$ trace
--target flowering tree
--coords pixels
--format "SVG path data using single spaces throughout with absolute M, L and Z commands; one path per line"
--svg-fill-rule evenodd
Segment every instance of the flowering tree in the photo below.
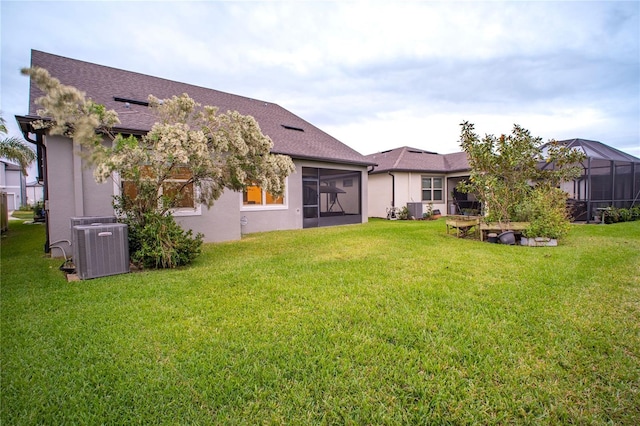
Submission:
M 193 201 L 211 207 L 226 189 L 240 191 L 250 185 L 257 185 L 277 196 L 284 192 L 284 179 L 296 169 L 289 156 L 271 154 L 272 141 L 262 133 L 255 118 L 232 111 L 220 114 L 215 106 L 202 106 L 185 94 L 164 100 L 149 96 L 149 107 L 158 119 L 146 136 L 139 137 L 114 134 L 111 129 L 119 122 L 117 113 L 86 98 L 84 93 L 73 87 L 63 85 L 43 68 L 31 68 L 23 70 L 46 95 L 36 101 L 43 109 L 37 113 L 44 119 L 34 124 L 47 129 L 50 133 L 68 136 L 79 146 L 89 162 L 95 166 L 94 175 L 99 183 L 116 176 L 134 190 L 130 192 L 125 191 L 115 199 L 115 208 L 125 215 L 135 234 L 151 223 L 171 216 L 169 212 L 188 197 L 194 197 Z M 112 143 L 103 144 L 105 138 Z

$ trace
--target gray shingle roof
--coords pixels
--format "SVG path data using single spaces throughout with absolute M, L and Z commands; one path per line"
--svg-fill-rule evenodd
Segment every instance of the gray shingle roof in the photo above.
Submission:
M 391 171 L 445 173 L 460 171 L 465 171 L 470 169 L 467 159 L 466 153 L 460 152 L 449 154 L 439 154 L 432 152 L 405 146 L 398 148 L 365 156 L 371 161 L 378 164 L 372 173 L 385 173 Z
M 565 145 L 571 148 L 577 149 L 583 152 L 588 158 L 628 162 L 640 163 L 640 159 L 634 156 L 597 141 L 583 139 L 574 139 L 558 141 L 558 143 Z
M 117 112 L 121 121 L 119 131 L 146 132 L 151 128 L 155 120 L 146 107 L 134 101 L 146 102 L 150 94 L 162 99 L 185 93 L 203 105 L 217 106 L 221 112 L 235 110 L 245 115 L 251 115 L 257 120 L 263 133 L 269 136 L 275 144 L 271 152 L 290 155 L 295 158 L 364 165 L 371 165 L 370 161 L 358 152 L 277 104 L 165 79 L 91 63 L 33 50 L 32 55 L 32 65 L 47 69 L 51 75 L 59 79 L 63 84 L 73 86 L 85 92 L 88 97 Z M 38 108 L 33 101 L 42 95 L 42 92 L 31 83 L 29 115 L 35 115 Z M 124 99 L 133 100 L 127 107 Z

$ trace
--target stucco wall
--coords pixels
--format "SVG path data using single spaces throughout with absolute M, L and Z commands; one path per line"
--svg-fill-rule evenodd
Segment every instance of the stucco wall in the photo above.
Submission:
M 442 215 L 447 214 L 447 202 L 452 188 L 447 188 L 447 183 L 446 176 L 441 174 L 423 173 L 393 172 L 394 178 L 386 173 L 373 174 L 369 176 L 369 213 L 371 217 L 386 217 L 387 213 L 387 208 L 391 207 L 392 201 L 395 197 L 395 207 L 400 208 L 405 207 L 407 203 L 422 202 L 423 208 L 423 213 L 427 211 L 429 201 L 422 201 L 422 176 L 437 177 L 443 177 L 443 201 L 439 202 L 432 202 L 433 209 L 439 209 Z M 392 188 L 396 189 L 394 193 Z
M 368 200 L 368 211 L 369 217 L 374 217 L 385 218 L 387 214 L 386 209 L 391 206 L 392 198 L 392 177 L 387 174 L 373 174 L 368 176 L 368 191 L 369 195 Z
M 230 191 L 226 190 L 222 195 L 209 210 L 205 206 L 201 206 L 200 215 L 188 216 L 175 216 L 176 220 L 183 229 L 190 229 L 195 233 L 199 232 L 204 234 L 204 242 L 219 242 L 235 240 L 241 238 L 241 229 L 239 215 L 239 207 L 238 200 L 242 196 L 237 192 Z

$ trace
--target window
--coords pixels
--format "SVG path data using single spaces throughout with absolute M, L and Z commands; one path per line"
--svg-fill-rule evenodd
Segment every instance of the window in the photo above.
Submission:
M 186 167 L 177 167 L 163 183 L 161 188 L 162 194 L 171 197 L 175 196 L 175 204 L 173 208 L 173 213 L 177 215 L 193 213 L 199 214 L 200 206 L 196 203 L 197 198 L 196 189 L 193 183 L 189 181 L 192 175 L 191 171 Z M 132 199 L 136 199 L 138 192 L 138 188 L 130 181 L 122 181 L 121 193 Z M 146 166 L 142 173 L 146 177 L 150 178 L 154 175 Z
M 270 193 L 261 189 L 258 185 L 249 185 L 246 189 L 243 194 L 243 206 L 284 206 L 284 196 L 279 196 L 277 197 Z
M 422 176 L 422 201 L 443 201 L 443 178 L 439 177 L 428 177 Z

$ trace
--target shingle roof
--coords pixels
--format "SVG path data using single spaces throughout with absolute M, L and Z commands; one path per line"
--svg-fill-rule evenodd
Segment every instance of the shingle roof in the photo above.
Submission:
M 439 154 L 432 152 L 406 146 L 366 156 L 370 161 L 378 163 L 372 173 L 383 173 L 396 171 L 446 173 L 469 170 L 469 165 L 467 159 L 466 153 L 460 152 L 449 154 Z
M 588 158 L 628 162 L 640 163 L 640 158 L 638 158 L 600 142 L 583 139 L 572 139 L 559 141 L 558 143 L 568 146 L 568 147 L 577 149 L 583 152 Z
M 33 50 L 32 55 L 32 65 L 47 69 L 51 75 L 59 79 L 63 84 L 73 86 L 85 92 L 88 97 L 117 112 L 121 123 L 118 127 L 120 131 L 143 132 L 149 131 L 155 121 L 145 105 L 138 105 L 135 101 L 146 102 L 150 94 L 162 99 L 185 93 L 203 105 L 217 106 L 221 112 L 235 110 L 245 115 L 251 115 L 257 120 L 263 133 L 269 136 L 275 144 L 271 152 L 289 155 L 296 158 L 365 165 L 371 165 L 370 161 L 358 152 L 277 104 L 165 79 L 91 63 Z M 33 101 L 43 94 L 32 82 L 30 93 L 30 115 L 35 115 L 38 108 Z M 133 100 L 127 107 L 125 100 Z

